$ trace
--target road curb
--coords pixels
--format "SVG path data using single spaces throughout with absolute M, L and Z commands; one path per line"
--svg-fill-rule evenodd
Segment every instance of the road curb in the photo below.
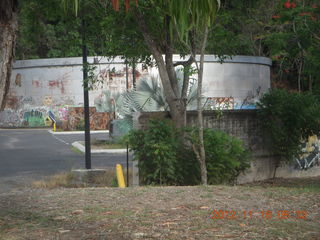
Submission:
M 54 135 L 67 135 L 80 134 L 84 134 L 84 131 L 71 131 L 59 132 L 55 132 L 52 130 L 48 130 L 48 132 Z M 109 131 L 110 130 L 93 130 L 95 131 L 90 131 L 91 134 L 100 133 L 107 133 L 108 135 Z
M 101 149 L 97 150 L 91 150 L 91 153 L 117 153 L 121 154 L 122 153 L 126 153 L 127 149 Z M 76 148 L 82 152 L 84 153 L 85 152 L 85 148 L 82 144 L 77 141 L 72 143 L 72 146 Z

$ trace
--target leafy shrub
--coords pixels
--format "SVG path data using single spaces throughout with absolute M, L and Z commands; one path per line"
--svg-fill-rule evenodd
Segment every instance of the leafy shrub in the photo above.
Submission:
M 190 145 L 195 138 L 192 136 L 196 129 L 176 129 L 174 125 L 169 121 L 151 120 L 147 130 L 132 130 L 127 137 L 129 143 L 130 149 L 135 151 L 134 160 L 139 160 L 138 165 L 141 184 L 190 185 L 200 184 L 200 167 L 195 155 Z M 241 141 L 229 136 L 223 132 L 206 129 L 204 138 L 207 157 L 208 177 L 208 183 L 213 184 L 233 181 L 243 169 L 249 166 L 248 162 L 247 153 L 242 146 Z M 187 139 L 193 139 L 187 143 Z
M 215 131 L 211 129 L 205 129 L 204 134 L 204 140 L 206 156 L 206 160 L 208 175 L 208 184 L 229 183 L 234 182 L 240 173 L 250 166 L 248 152 L 243 146 L 242 142 L 240 140 L 230 136 L 224 132 L 220 131 Z
M 134 160 L 139 160 L 138 164 L 140 180 L 143 184 L 156 184 L 175 185 L 182 184 L 187 177 L 184 171 L 189 167 L 191 160 L 187 157 L 186 152 L 191 152 L 182 148 L 182 141 L 179 132 L 170 121 L 150 120 L 148 130 L 133 130 L 129 133 L 128 138 L 130 149 L 135 151 Z M 182 155 L 186 157 L 184 166 L 183 162 Z M 180 155 L 181 152 L 185 153 Z M 182 169 L 179 169 L 181 165 Z
M 318 134 L 320 129 L 320 105 L 318 100 L 314 95 L 308 94 L 290 93 L 284 90 L 278 90 L 272 90 L 268 93 L 264 95 L 258 104 L 259 108 L 258 113 L 264 132 L 270 139 L 270 145 L 275 153 L 280 156 L 280 161 L 290 161 L 293 157 L 298 156 L 301 150 L 300 144 L 302 140 L 307 140 L 308 137 L 314 134 Z

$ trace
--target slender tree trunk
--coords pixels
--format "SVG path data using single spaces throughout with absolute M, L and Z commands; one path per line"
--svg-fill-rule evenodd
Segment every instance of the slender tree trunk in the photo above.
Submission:
M 17 3 L 13 1 L 5 0 L 0 0 L 5 2 L 0 3 L 0 8 L 3 8 L 0 13 L 1 14 L 0 19 L 0 110 L 3 110 L 5 106 L 5 99 L 9 89 L 10 85 L 10 81 L 12 69 L 12 61 L 13 63 L 15 44 L 16 40 L 17 22 L 16 11 L 15 13 L 16 6 L 12 6 Z
M 207 41 L 208 31 L 208 27 L 205 27 L 205 30 L 202 43 L 201 42 L 200 61 L 200 65 L 198 69 L 198 79 L 197 100 L 197 109 L 198 115 L 199 137 L 199 147 L 197 155 L 198 161 L 199 159 L 201 174 L 201 181 L 203 185 L 207 185 L 207 175 L 206 158 L 204 144 L 204 136 L 203 131 L 204 133 L 203 118 L 202 97 L 202 89 L 204 61 L 204 54 Z
M 312 92 L 312 90 L 313 80 L 311 75 L 309 75 L 309 91 Z

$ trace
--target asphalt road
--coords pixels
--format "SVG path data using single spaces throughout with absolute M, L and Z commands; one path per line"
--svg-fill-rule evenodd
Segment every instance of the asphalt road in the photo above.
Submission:
M 53 135 L 45 129 L 14 129 L 10 130 L 4 129 L 0 129 L 0 192 L 22 184 L 30 182 L 32 180 L 37 179 L 60 172 L 85 167 L 85 155 L 72 150 L 72 142 L 77 141 L 81 141 L 85 138 L 83 134 L 65 135 Z M 126 161 L 126 154 L 110 154 L 104 153 L 102 154 L 92 154 L 92 168 L 105 168 L 120 163 L 125 167 Z M 92 139 L 100 139 L 107 138 L 107 134 L 91 134 Z

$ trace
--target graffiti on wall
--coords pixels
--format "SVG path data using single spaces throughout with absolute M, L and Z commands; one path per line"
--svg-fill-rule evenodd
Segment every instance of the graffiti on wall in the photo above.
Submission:
M 90 120 L 90 129 L 95 130 L 104 130 L 109 129 L 109 125 L 110 117 L 109 113 L 103 112 L 96 112 L 96 108 L 95 107 L 91 107 L 89 108 Z M 68 110 L 68 114 L 67 125 L 65 122 L 63 125 L 64 128 L 68 128 L 64 130 L 67 130 L 78 129 L 82 127 L 83 123 L 84 115 L 84 108 L 80 107 L 69 107 Z
M 66 72 L 56 79 L 52 80 L 49 80 L 47 85 L 49 88 L 50 89 L 59 89 L 62 95 L 65 94 L 65 85 L 67 82 L 70 76 L 70 72 Z
M 318 136 L 317 135 L 313 135 L 308 138 L 308 141 L 302 144 L 302 152 L 298 158 L 295 158 L 296 164 L 296 168 L 305 170 L 310 168 L 314 166 L 319 166 L 320 164 L 320 141 Z
M 23 117 L 23 124 L 24 126 L 33 127 L 38 127 L 45 126 L 45 116 L 42 111 L 34 110 L 30 110 L 32 111 L 28 111 L 24 112 Z
M 207 98 L 205 103 L 204 105 L 204 109 L 207 110 L 217 110 L 230 109 L 234 109 L 234 98 L 232 97 L 210 97 L 208 98 Z
M 126 89 L 126 68 L 124 67 L 121 69 L 115 70 L 117 69 L 109 67 L 101 69 L 98 71 L 97 78 L 96 82 L 105 84 L 107 86 L 108 90 L 116 92 L 122 91 Z M 129 66 L 128 73 L 128 87 L 130 90 L 133 86 L 133 72 L 134 74 L 135 72 L 136 81 L 139 81 L 140 78 L 144 76 L 149 76 L 149 74 L 148 69 L 144 69 L 140 71 L 136 69 L 135 69 L 134 73 L 132 68 L 130 67 Z
M 262 89 L 260 85 L 258 88 L 252 91 L 248 91 L 247 95 L 244 100 L 240 103 L 237 103 L 235 109 L 255 109 L 256 107 L 256 101 L 260 98 L 262 93 L 261 89 Z
M 4 111 L 0 111 L 0 127 L 17 127 L 21 126 L 21 118 L 19 112 L 16 111 L 11 109 L 5 109 Z
M 42 107 L 30 109 L 20 110 L 6 109 L 0 112 L 0 127 L 37 127 L 52 126 L 49 116 L 52 113 L 60 123 L 59 128 L 65 130 L 80 130 L 84 122 L 84 107 L 74 107 L 60 106 L 52 108 Z M 95 107 L 90 107 L 90 128 L 93 130 L 105 130 L 109 128 L 110 117 L 109 113 L 103 112 L 97 112 Z
M 44 96 L 43 100 L 43 104 L 46 106 L 49 106 L 53 104 L 53 102 L 52 97 L 48 95 L 49 96 Z
M 21 97 L 21 98 L 20 102 L 24 104 L 32 104 L 33 102 L 34 101 L 32 96 L 25 96 Z
M 6 104 L 5 108 L 7 109 L 11 109 L 15 110 L 19 108 L 20 106 L 19 96 L 18 98 L 17 95 L 15 91 L 10 91 L 8 95 L 6 97 Z
M 62 108 L 58 108 L 57 113 L 58 111 L 58 119 L 62 121 L 64 121 L 68 120 L 69 110 L 68 112 L 68 107 L 60 107 Z

